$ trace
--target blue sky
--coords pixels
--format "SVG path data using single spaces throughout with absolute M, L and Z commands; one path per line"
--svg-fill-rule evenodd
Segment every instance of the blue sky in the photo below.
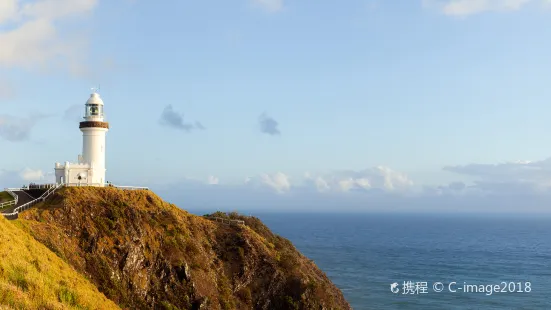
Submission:
M 148 185 L 174 200 L 231 208 L 268 201 L 282 207 L 313 208 L 322 201 L 356 206 L 360 209 L 449 204 L 451 209 L 461 209 L 466 205 L 497 205 L 516 192 L 518 201 L 526 201 L 525 194 L 535 201 L 532 209 L 545 210 L 551 184 L 551 168 L 546 159 L 551 157 L 551 145 L 546 138 L 551 129 L 551 88 L 549 82 L 551 75 L 551 2 L 545 0 L 305 1 L 288 0 L 166 1 L 161 4 L 140 0 L 3 0 L 0 6 L 0 150 L 0 186 L 49 180 L 55 161 L 75 160 L 82 149 L 78 120 L 91 87 L 99 84 L 111 130 L 108 134 L 107 157 L 108 179 L 115 183 Z

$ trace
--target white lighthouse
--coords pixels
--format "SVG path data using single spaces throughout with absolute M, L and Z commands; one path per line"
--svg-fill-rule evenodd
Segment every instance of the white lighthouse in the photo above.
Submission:
M 106 182 L 105 177 L 106 173 L 105 156 L 106 134 L 109 129 L 109 123 L 104 121 L 104 103 L 97 92 L 93 92 L 85 105 L 84 121 L 80 122 L 80 129 L 83 134 L 83 144 L 82 155 L 78 155 L 78 163 L 65 162 L 64 164 L 56 163 L 55 169 L 56 179 L 57 183 L 87 186 L 103 186 Z

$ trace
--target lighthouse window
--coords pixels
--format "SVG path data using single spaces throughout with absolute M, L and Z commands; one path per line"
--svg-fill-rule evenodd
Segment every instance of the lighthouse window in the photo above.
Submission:
M 86 117 L 87 116 L 91 116 L 95 117 L 99 116 L 103 116 L 103 107 L 99 105 L 95 104 L 89 104 L 91 105 L 87 105 Z
M 99 110 L 98 105 L 91 105 L 90 108 L 90 114 L 93 116 L 98 116 L 99 114 Z

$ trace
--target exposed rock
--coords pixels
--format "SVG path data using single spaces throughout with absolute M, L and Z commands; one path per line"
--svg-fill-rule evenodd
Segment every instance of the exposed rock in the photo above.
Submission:
M 350 309 L 341 292 L 313 262 L 299 253 L 289 241 L 274 234 L 256 218 L 222 214 L 216 215 L 245 221 L 246 225 L 227 225 L 191 214 L 163 201 L 150 191 L 124 191 L 113 188 L 63 188 L 45 203 L 20 215 L 21 221 L 35 237 L 72 265 L 78 271 L 87 275 L 107 297 L 127 309 L 335 309 Z

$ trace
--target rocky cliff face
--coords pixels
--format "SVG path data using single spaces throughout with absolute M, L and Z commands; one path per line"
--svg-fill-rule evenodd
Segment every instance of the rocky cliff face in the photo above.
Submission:
M 108 297 L 124 308 L 131 309 L 351 309 L 342 294 L 313 262 L 299 253 L 288 240 L 275 235 L 257 219 L 235 215 L 216 214 L 243 219 L 247 225 L 228 225 L 191 214 L 163 201 L 150 191 L 124 191 L 113 188 L 64 188 L 43 204 L 20 215 L 20 220 L 33 236 L 72 265 L 78 271 L 84 274 Z

